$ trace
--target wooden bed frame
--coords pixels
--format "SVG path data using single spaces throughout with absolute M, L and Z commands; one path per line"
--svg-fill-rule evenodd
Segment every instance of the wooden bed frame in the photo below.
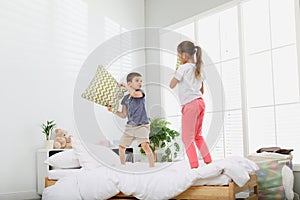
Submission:
M 250 177 L 249 181 L 242 187 L 240 187 L 233 182 L 229 183 L 229 185 L 223 186 L 192 186 L 188 189 L 182 193 L 171 199 L 181 199 L 214 200 L 234 200 L 235 198 L 235 194 L 244 191 L 248 189 L 253 189 L 253 193 L 247 198 L 244 200 L 257 200 L 258 198 L 258 188 L 257 177 L 255 174 L 251 174 Z M 120 193 L 110 199 L 136 199 L 135 197 L 126 195 L 120 192 Z M 47 176 L 45 179 L 45 187 L 49 186 L 54 185 L 57 180 L 49 180 Z

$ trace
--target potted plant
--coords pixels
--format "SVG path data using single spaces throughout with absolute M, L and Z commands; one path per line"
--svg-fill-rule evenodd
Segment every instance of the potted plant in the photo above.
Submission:
M 180 135 L 178 131 L 172 130 L 168 128 L 169 122 L 162 118 L 152 118 L 154 119 L 149 119 L 151 124 L 150 125 L 150 134 L 149 132 L 150 148 L 152 149 L 157 161 L 157 156 L 156 151 L 159 150 L 163 150 L 163 153 L 161 159 L 162 162 L 172 162 L 178 155 L 179 150 L 180 152 L 180 147 L 178 143 L 176 142 L 176 138 Z M 142 148 L 140 150 L 142 154 L 146 154 L 145 153 Z
M 46 149 L 50 149 L 54 147 L 53 146 L 54 141 L 50 139 L 52 132 L 53 128 L 55 128 L 56 124 L 54 120 L 50 121 L 47 121 L 41 125 L 42 129 L 42 131 L 45 135 L 46 139 L 45 143 L 45 147 Z

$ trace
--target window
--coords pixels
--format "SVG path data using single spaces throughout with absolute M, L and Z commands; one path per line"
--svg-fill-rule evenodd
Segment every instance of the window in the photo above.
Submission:
M 252 0 L 242 4 L 243 19 L 245 50 L 245 63 L 247 86 L 246 84 L 248 118 L 249 130 L 249 151 L 253 152 L 259 148 L 265 146 L 279 146 L 282 148 L 294 148 L 294 155 L 300 155 L 300 148 L 294 143 L 300 139 L 300 135 L 295 133 L 300 131 L 296 121 L 298 119 L 299 107 L 299 68 L 297 58 L 295 3 L 297 1 L 291 0 L 287 1 L 279 0 L 272 1 L 268 0 Z M 294 163 L 300 163 L 299 156 L 294 157 Z M 256 31 L 250 31 L 251 29 Z
M 214 159 L 222 158 L 231 155 L 242 155 L 246 152 L 252 153 L 261 147 L 272 146 L 278 146 L 282 148 L 294 148 L 294 163 L 300 163 L 300 149 L 295 142 L 300 140 L 300 126 L 298 122 L 300 118 L 299 83 L 299 71 L 296 26 L 296 14 L 299 10 L 299 2 L 295 0 L 250 0 L 237 3 L 232 3 L 230 7 L 223 8 L 221 11 L 194 17 L 186 24 L 182 22 L 176 26 L 176 31 L 191 38 L 195 43 L 200 45 L 205 53 L 204 62 L 206 69 L 215 69 L 218 73 L 222 83 L 219 88 L 212 91 L 209 84 L 206 84 L 204 98 L 207 105 L 203 128 L 203 135 L 207 138 Z M 180 123 L 180 110 L 174 110 L 179 103 L 169 104 L 177 98 L 174 91 L 171 99 L 165 106 L 166 116 Z M 210 141 L 209 132 L 215 120 L 221 120 L 224 118 L 223 125 L 214 141 Z M 182 41 L 181 37 L 172 38 L 171 33 L 162 35 L 161 40 L 162 45 L 166 41 L 173 44 L 175 51 L 178 43 Z M 176 55 L 161 53 L 161 61 L 170 66 L 174 66 L 176 62 Z M 213 104 L 213 93 L 222 93 L 223 98 L 217 104 Z M 163 96 L 169 100 L 170 92 L 162 91 Z M 180 124 L 176 128 L 180 131 Z
M 241 99 L 240 68 L 238 26 L 238 20 L 237 6 L 229 9 L 201 19 L 196 21 L 198 29 L 197 29 L 199 36 L 197 42 L 207 54 L 207 60 L 204 60 L 205 67 L 208 71 L 211 68 L 216 68 L 222 83 L 222 88 L 218 91 L 212 90 L 208 84 L 207 90 L 211 91 L 207 96 L 204 92 L 204 98 L 208 105 L 213 101 L 211 94 L 216 92 L 221 92 L 224 99 L 219 99 L 220 105 L 211 105 L 207 107 L 206 113 L 212 115 L 220 115 L 220 111 L 224 117 L 223 127 L 220 131 L 218 137 L 214 138 L 215 142 L 210 144 L 213 158 L 221 158 L 233 155 L 243 155 L 243 131 L 242 122 Z M 204 124 L 205 134 L 211 135 L 209 127 L 214 124 L 214 120 Z M 217 79 L 218 77 L 207 77 L 213 79 Z M 209 143 L 209 139 L 207 135 L 208 145 Z

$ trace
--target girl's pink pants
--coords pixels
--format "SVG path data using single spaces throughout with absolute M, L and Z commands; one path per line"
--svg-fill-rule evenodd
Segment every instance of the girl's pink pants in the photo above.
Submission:
M 189 161 L 191 168 L 197 168 L 199 165 L 196 149 L 194 144 L 197 144 L 196 145 L 200 152 L 205 163 L 210 163 L 212 160 L 208 149 L 203 137 L 202 136 L 202 125 L 205 109 L 205 104 L 202 98 L 198 98 L 182 106 L 182 140 L 184 144 Z

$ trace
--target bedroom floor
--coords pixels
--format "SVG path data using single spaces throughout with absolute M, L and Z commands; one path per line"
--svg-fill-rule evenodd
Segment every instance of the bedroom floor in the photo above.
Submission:
M 36 197 L 38 198 L 30 199 L 23 199 L 26 200 L 41 200 L 43 198 L 39 197 Z
M 34 195 L 31 195 L 21 194 L 15 193 L 17 194 L 10 194 L 6 196 L 7 195 L 3 195 L 1 196 L 0 194 L 0 200 L 17 200 L 15 199 L 22 200 L 40 200 L 43 198 L 39 195 L 38 194 Z

